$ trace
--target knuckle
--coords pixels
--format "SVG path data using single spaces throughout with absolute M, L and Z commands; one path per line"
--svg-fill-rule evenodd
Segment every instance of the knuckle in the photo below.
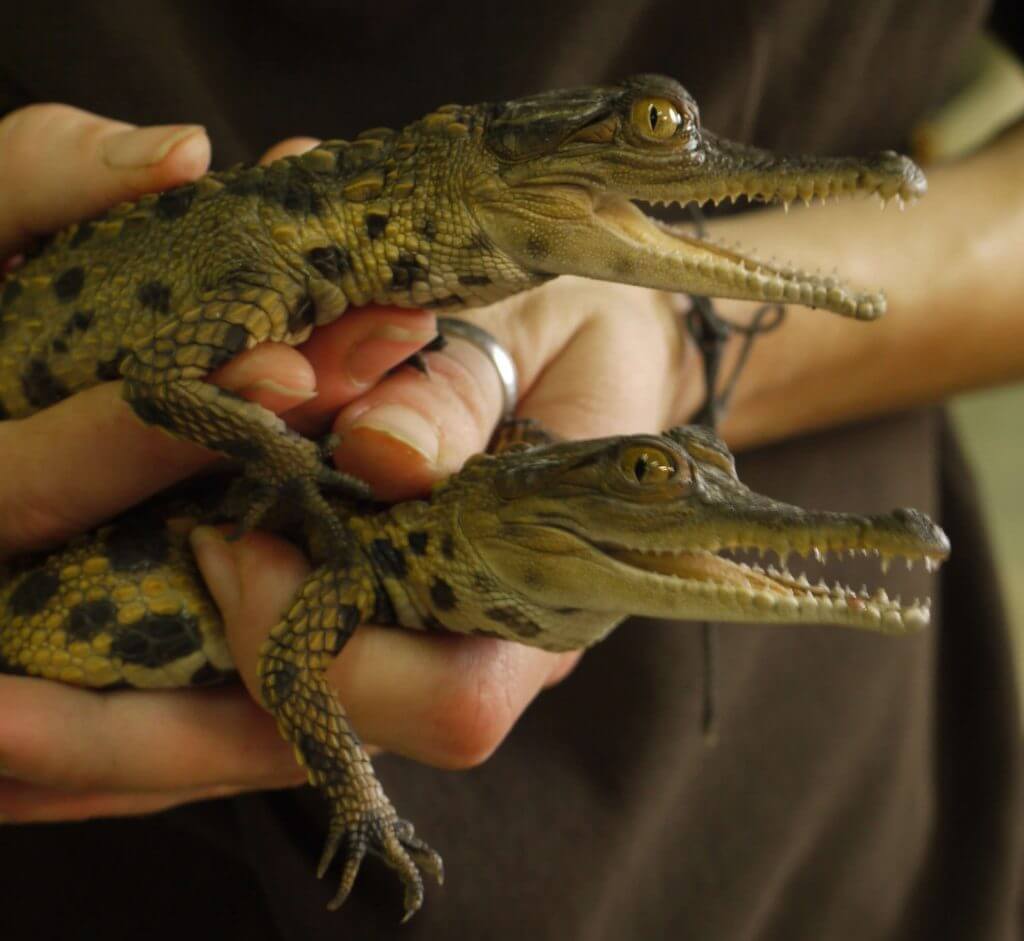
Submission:
M 489 758 L 508 733 L 522 711 L 522 706 L 514 692 L 518 689 L 518 653 L 511 644 L 485 640 L 478 644 L 474 640 L 471 664 L 452 672 L 452 681 L 436 699 L 433 715 L 435 738 L 440 752 L 439 763 L 450 769 L 462 770 L 476 767 Z
M 29 105 L 9 113 L 0 122 L 0 162 L 6 172 L 24 166 L 30 168 L 35 164 L 41 142 L 57 134 L 80 120 L 85 113 L 69 105 L 57 103 L 42 103 Z

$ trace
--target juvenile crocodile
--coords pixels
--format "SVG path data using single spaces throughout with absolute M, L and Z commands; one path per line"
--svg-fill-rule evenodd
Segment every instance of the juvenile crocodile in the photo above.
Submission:
M 201 380 L 240 351 L 264 341 L 300 342 L 351 307 L 374 302 L 408 307 L 456 309 L 491 303 L 565 273 L 698 294 L 807 304 L 868 320 L 885 310 L 882 294 L 855 292 L 834 280 L 774 266 L 657 223 L 630 202 L 704 202 L 737 197 L 785 201 L 861 193 L 910 200 L 925 191 L 924 175 L 909 159 L 887 152 L 864 158 L 783 157 L 718 138 L 700 127 L 697 105 L 677 81 L 659 76 L 638 76 L 616 85 L 552 92 L 502 103 L 443 107 L 401 130 L 375 129 L 263 167 L 235 168 L 127 205 L 59 233 L 7 279 L 0 292 L 0 418 L 26 416 L 94 383 L 124 377 L 124 395 L 142 420 L 243 462 L 246 472 L 263 485 L 244 514 L 243 528 L 256 524 L 282 493 L 328 519 L 321 486 L 366 497 L 366 485 L 327 467 L 316 443 L 290 433 L 271 412 Z
M 789 554 L 860 553 L 937 563 L 949 552 L 945 535 L 922 514 L 909 509 L 873 516 L 808 511 L 756 494 L 738 481 L 730 452 L 709 430 L 689 426 L 664 433 L 535 446 L 516 444 L 498 454 L 478 456 L 425 499 L 385 508 L 329 498 L 344 536 L 342 551 L 334 541 L 310 536 L 316 567 L 261 651 L 259 670 L 264 700 L 314 784 L 329 800 L 331 827 L 319 867 L 321 877 L 340 849 L 344 861 L 340 888 L 330 907 L 344 902 L 367 850 L 380 856 L 404 881 L 406 919 L 423 903 L 421 869 L 441 878 L 441 860 L 397 813 L 383 792 L 368 758 L 322 674 L 361 621 L 500 637 L 551 650 L 577 649 L 598 642 L 628 614 L 741 622 L 826 623 L 900 635 L 928 623 L 928 602 L 905 605 L 885 594 L 811 583 L 785 566 Z M 196 521 L 191 503 L 163 497 L 21 571 L 0 590 L 0 667 L 85 686 L 173 687 L 204 684 L 223 678 L 233 669 L 218 617 L 188 551 L 187 534 Z M 733 549 L 776 552 L 781 568 L 745 564 L 718 554 Z M 221 498 L 207 489 L 201 514 Z

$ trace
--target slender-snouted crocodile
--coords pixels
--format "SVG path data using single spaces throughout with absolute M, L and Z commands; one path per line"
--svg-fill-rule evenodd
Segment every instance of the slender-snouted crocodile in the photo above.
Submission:
M 60 233 L 7 279 L 0 296 L 0 416 L 23 417 L 97 382 L 124 377 L 124 394 L 142 420 L 242 461 L 247 474 L 262 483 L 240 522 L 252 527 L 281 495 L 329 521 L 321 486 L 367 497 L 366 485 L 327 467 L 316 443 L 290 433 L 272 413 L 202 380 L 208 373 L 241 351 L 266 340 L 298 343 L 353 305 L 382 304 L 450 310 L 488 304 L 565 273 L 701 295 L 799 303 L 870 321 L 885 310 L 883 294 L 853 291 L 837 281 L 769 264 L 649 219 L 631 201 L 699 203 L 737 197 L 782 202 L 861 193 L 905 200 L 924 193 L 924 175 L 909 159 L 888 151 L 868 157 L 783 157 L 716 137 L 701 127 L 697 106 L 685 89 L 671 78 L 645 74 L 615 85 L 552 92 L 502 103 L 443 107 L 397 132 L 378 128 L 263 167 L 237 168 L 131 203 Z
M 318 870 L 321 877 L 339 850 L 344 861 L 340 888 L 329 907 L 343 904 L 367 851 L 380 856 L 404 881 L 406 919 L 423 903 L 422 869 L 441 879 L 442 862 L 389 803 L 323 672 L 361 621 L 505 638 L 554 651 L 593 645 L 629 614 L 742 622 L 825 623 L 901 635 L 929 622 L 928 602 L 904 605 L 880 589 L 871 594 L 809 581 L 785 567 L 789 554 L 872 553 L 885 562 L 898 555 L 933 567 L 949 553 L 946 537 L 925 515 L 911 509 L 870 516 L 808 511 L 755 494 L 737 479 L 731 454 L 710 431 L 693 426 L 648 435 L 510 448 L 472 459 L 427 499 L 385 508 L 331 501 L 344 537 L 341 552 L 333 541 L 310 535 L 316 567 L 265 644 L 259 666 L 263 698 L 314 784 L 329 800 L 331 827 Z M 75 542 L 0 587 L 0 664 L 21 672 L 88 686 L 174 687 L 208 683 L 233 669 L 219 620 L 192 561 L 185 536 L 195 523 L 166 500 Z M 774 551 L 782 568 L 746 564 L 717 554 L 722 550 Z

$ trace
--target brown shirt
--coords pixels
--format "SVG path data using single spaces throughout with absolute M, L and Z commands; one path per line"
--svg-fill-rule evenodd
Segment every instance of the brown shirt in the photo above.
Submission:
M 905 595 L 938 595 L 937 623 L 923 635 L 897 641 L 839 629 L 728 626 L 720 630 L 720 743 L 707 749 L 700 738 L 701 647 L 696 624 L 631 620 L 585 658 L 571 679 L 538 699 L 493 759 L 475 771 L 453 775 L 386 756 L 376 763 L 393 802 L 445 856 L 450 881 L 441 891 L 431 885 L 424 910 L 399 932 L 400 891 L 391 873 L 370 862 L 342 913 L 323 911 L 334 886 L 312 878 L 324 829 L 320 804 L 307 792 L 261 795 L 181 810 L 147 820 L 4 830 L 0 842 L 4 938 L 183 938 L 245 933 L 249 938 L 519 938 L 598 941 L 628 939 L 955 939 L 1011 941 L 1019 914 L 1021 846 L 1019 732 L 1005 625 L 968 478 L 942 414 L 921 412 L 828 432 L 741 456 L 740 475 L 757 490 L 809 506 L 870 512 L 913 504 L 940 518 L 956 548 L 940 577 L 904 572 L 889 581 Z M 199 121 L 210 127 L 219 166 L 248 158 L 286 134 L 345 136 L 379 124 L 399 124 L 444 101 L 504 98 L 543 88 L 659 71 L 677 76 L 697 96 L 707 125 L 722 134 L 790 150 L 864 151 L 899 146 L 914 121 L 942 95 L 958 57 L 987 14 L 985 0 L 951 0 L 939 9 L 920 0 L 734 0 L 686 4 L 664 0 L 521 0 L 500 4 L 330 2 L 326 0 L 105 0 L 104 4 L 37 2 L 19 5 L 14 28 L 0 30 L 0 111 L 34 100 L 60 100 L 140 123 Z

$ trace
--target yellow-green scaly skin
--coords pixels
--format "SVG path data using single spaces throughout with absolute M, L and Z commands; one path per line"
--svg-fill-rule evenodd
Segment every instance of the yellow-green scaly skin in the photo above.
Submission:
M 440 875 L 441 861 L 398 816 L 374 776 L 370 763 L 323 675 L 360 621 L 499 637 L 554 651 L 595 644 L 630 613 L 736 621 L 823 622 L 900 634 L 927 622 L 927 607 L 903 606 L 883 596 L 804 584 L 788 573 L 741 565 L 716 556 L 716 549 L 752 547 L 777 551 L 859 551 L 940 560 L 949 548 L 941 531 L 921 514 L 905 510 L 874 517 L 804 511 L 755 494 L 738 482 L 730 454 L 716 437 L 701 428 L 678 428 L 661 435 L 506 447 L 501 454 L 477 457 L 424 501 L 412 501 L 389 508 L 332 501 L 341 539 L 312 528 L 306 538 L 316 566 L 262 649 L 259 667 L 263 697 L 314 783 L 329 800 L 332 824 L 320 871 L 341 848 L 346 863 L 335 905 L 344 901 L 367 849 L 383 854 L 405 882 L 407 915 L 420 907 L 423 891 L 420 869 Z M 88 686 L 175 687 L 213 683 L 232 671 L 223 629 L 189 553 L 187 535 L 197 521 L 229 518 L 232 497 L 211 481 L 198 498 L 162 497 L 0 582 L 0 669 Z
M 809 304 L 868 320 L 884 310 L 882 295 L 852 292 L 837 282 L 769 265 L 648 221 L 629 200 L 700 202 L 742 195 L 788 201 L 856 192 L 910 198 L 924 192 L 923 176 L 908 160 L 889 153 L 860 158 L 781 157 L 718 139 L 701 129 L 696 105 L 678 82 L 658 76 L 639 76 L 617 85 L 547 93 L 504 103 L 442 108 L 398 132 L 377 129 L 262 168 L 233 169 L 133 203 L 55 235 L 0 284 L 0 419 L 26 417 L 98 382 L 123 378 L 125 397 L 142 420 L 239 461 L 243 500 L 211 494 L 153 502 L 41 559 L 14 561 L 0 580 L 0 670 L 87 686 L 181 687 L 219 681 L 233 670 L 220 623 L 186 546 L 196 520 L 234 520 L 244 527 L 286 518 L 318 565 L 264 646 L 259 663 L 263 700 L 331 809 L 331 827 L 320 871 L 341 851 L 344 865 L 335 907 L 345 899 L 368 849 L 383 857 L 403 879 L 407 918 L 422 904 L 421 869 L 440 877 L 441 860 L 395 813 L 323 674 L 360 621 L 495 635 L 554 650 L 592 644 L 630 612 L 742 620 L 823 621 L 897 632 L 926 618 L 924 612 L 718 561 L 713 550 L 748 539 L 773 549 L 784 530 L 797 550 L 818 542 L 941 557 L 941 532 L 914 514 L 866 521 L 803 512 L 756 497 L 738 483 L 725 447 L 697 429 L 602 442 L 546 445 L 476 460 L 430 499 L 389 509 L 345 502 L 328 491 L 366 500 L 366 485 L 326 466 L 319 446 L 289 431 L 271 412 L 204 381 L 206 375 L 242 351 L 267 340 L 295 344 L 351 307 L 375 303 L 455 310 L 494 301 L 568 273 L 674 291 Z M 544 523 L 565 511 L 562 527 Z

